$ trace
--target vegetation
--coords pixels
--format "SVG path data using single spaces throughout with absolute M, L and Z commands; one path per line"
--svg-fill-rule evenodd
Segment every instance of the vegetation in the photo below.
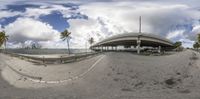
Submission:
M 179 42 L 175 42 L 173 46 L 175 47 L 173 48 L 178 48 L 182 46 L 182 42 L 178 41 Z
M 194 49 L 198 50 L 200 46 L 200 34 L 197 34 L 197 42 L 194 43 L 193 46 Z
M 70 53 L 69 40 L 71 32 L 67 31 L 69 30 L 63 30 L 65 31 L 61 32 L 61 38 L 63 41 L 67 40 L 68 50 L 69 55 Z
M 88 40 L 90 44 L 91 46 L 94 42 L 94 38 L 92 37 Z
M 198 42 L 200 45 L 200 34 L 198 34 L 197 40 L 197 44 Z
M 88 41 L 90 45 L 90 49 L 91 47 L 91 46 L 94 42 L 94 38 L 92 36 Z
M 193 45 L 193 48 L 198 50 L 200 46 L 200 34 L 197 34 L 197 43 L 196 41 Z
M 198 42 L 195 42 L 193 45 L 194 50 L 195 49 L 198 49 L 200 46 Z
M 31 43 L 31 49 L 41 49 L 42 46 L 41 45 L 37 43 L 33 43 L 32 45 Z
M 8 41 L 8 37 L 10 36 L 6 35 L 5 31 L 1 31 L 0 34 L 0 45 L 1 47 L 4 43 L 5 50 L 6 48 L 6 42 Z

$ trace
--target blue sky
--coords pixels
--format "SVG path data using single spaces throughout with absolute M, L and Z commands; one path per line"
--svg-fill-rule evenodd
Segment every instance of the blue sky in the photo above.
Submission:
M 72 32 L 70 43 L 72 48 L 83 48 L 86 44 L 89 37 L 94 37 L 95 41 L 97 42 L 107 37 L 114 35 L 130 32 L 138 33 L 138 17 L 142 15 L 142 32 L 158 35 L 165 37 L 173 41 L 182 41 L 185 47 L 191 47 L 194 42 L 195 42 L 197 33 L 200 33 L 200 4 L 198 0 L 179 0 L 120 0 L 67 0 L 42 0 L 38 1 L 30 0 L 2 0 L 0 3 L 0 11 L 1 9 L 0 18 L 0 30 L 4 30 L 10 37 L 7 46 L 11 48 L 19 48 L 31 45 L 31 43 L 37 43 L 41 45 L 45 48 L 67 48 L 66 43 L 59 39 L 60 34 L 63 30 L 67 29 Z

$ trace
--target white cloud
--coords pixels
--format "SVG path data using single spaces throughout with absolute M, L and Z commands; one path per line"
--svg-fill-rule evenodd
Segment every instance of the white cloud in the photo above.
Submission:
M 123 27 L 126 31 L 131 32 L 138 32 L 138 20 L 139 16 L 142 16 L 142 27 L 143 32 L 154 33 L 159 34 L 162 32 L 168 32 L 171 26 L 173 25 L 186 23 L 186 21 L 184 20 L 190 19 L 190 15 L 187 12 L 188 7 L 185 5 L 166 5 L 147 3 L 128 2 L 123 3 L 119 2 L 121 3 L 98 3 L 86 5 L 80 7 L 85 14 L 89 16 L 89 18 L 93 19 L 97 19 L 98 17 L 106 19 L 112 22 L 117 26 Z M 179 12 L 179 14 L 176 13 Z M 164 36 L 166 35 L 165 33 Z
M 196 25 L 193 27 L 192 33 L 199 34 L 200 34 L 200 24 Z
M 188 40 L 190 39 L 183 38 L 182 39 L 178 40 L 182 42 L 182 46 L 187 47 L 191 47 L 189 48 L 193 47 L 194 41 Z
M 178 30 L 168 33 L 166 38 L 171 39 L 173 39 L 179 37 L 183 37 L 183 32 L 184 34 L 185 30 Z
M 56 41 L 42 41 L 38 42 L 42 47 L 43 48 L 67 48 L 67 42 L 65 41 L 60 40 Z
M 67 8 L 61 5 L 52 5 L 50 6 L 41 6 L 38 8 L 26 8 L 26 10 L 24 14 L 22 14 L 26 17 L 32 17 L 36 19 L 37 19 L 41 16 L 49 15 L 50 14 L 54 11 L 56 11 L 60 12 L 65 15 L 66 13 L 67 15 L 71 13 L 72 12 L 68 9 L 70 8 Z
M 164 37 L 168 37 L 170 39 L 176 40 L 180 40 L 180 38 L 186 39 L 192 41 L 193 39 L 188 38 L 191 34 L 187 33 L 184 29 L 177 30 L 175 27 L 178 25 L 193 24 L 192 22 L 194 21 L 198 21 L 200 17 L 200 13 L 197 9 L 193 9 L 189 6 L 185 4 L 159 4 L 161 3 L 156 4 L 152 3 L 136 2 L 112 2 L 108 3 L 93 3 L 87 4 L 80 6 L 80 11 L 84 14 L 85 14 L 90 18 L 87 20 L 69 20 L 70 28 L 75 38 L 85 38 L 86 35 L 95 33 L 94 35 L 90 35 L 95 37 L 98 42 L 99 38 L 103 38 L 120 33 L 124 33 L 125 31 L 130 32 L 138 32 L 138 20 L 139 16 L 142 16 L 142 32 L 155 34 L 160 35 Z M 100 35 L 99 37 L 96 35 Z M 84 44 L 79 44 L 82 45 Z
M 81 4 L 78 10 L 72 11 L 68 8 L 58 4 L 63 3 L 62 1 L 56 2 L 56 5 L 51 2 L 55 1 L 48 1 L 52 3 L 52 4 L 39 3 L 45 5 L 38 8 L 27 8 L 22 18 L 17 19 L 14 23 L 9 24 L 5 29 L 8 34 L 11 35 L 11 41 L 20 42 L 24 42 L 27 40 L 32 40 L 40 42 L 44 47 L 66 48 L 66 42 L 59 41 L 59 35 L 58 31 L 53 29 L 49 24 L 38 21 L 39 16 L 51 14 L 54 11 L 60 11 L 64 18 L 68 18 L 73 13 L 80 12 L 88 16 L 88 20 L 82 19 L 72 19 L 68 21 L 70 25 L 69 29 L 72 33 L 72 37 L 70 45 L 74 48 L 79 47 L 84 47 L 89 37 L 94 37 L 95 41 L 98 41 L 104 38 L 121 33 L 130 32 L 138 32 L 138 20 L 139 16 L 142 16 L 142 32 L 151 33 L 163 36 L 173 40 L 177 40 L 190 42 L 186 44 L 191 44 L 194 40 L 195 35 L 200 31 L 199 21 L 200 17 L 200 12 L 193 7 L 191 3 L 180 3 L 176 1 L 174 2 L 162 3 L 157 0 L 151 0 L 157 2 L 151 3 L 151 2 L 135 0 L 135 1 L 126 0 L 126 2 L 124 2 L 117 0 L 117 2 L 101 2 L 85 3 Z M 183 25 L 186 24 L 193 24 L 193 31 L 187 31 L 187 29 L 175 29 L 176 25 Z M 7 11 L 0 14 L 0 18 L 14 15 L 18 15 L 20 13 L 11 12 Z M 30 17 L 35 19 L 28 18 Z
M 19 43 L 7 42 L 6 44 L 7 48 L 22 48 L 23 44 L 24 43 Z
M 6 34 L 7 32 L 9 36 L 10 34 L 10 40 L 8 41 L 15 42 L 24 42 L 28 40 L 40 41 L 57 40 L 59 37 L 59 33 L 58 31 L 53 29 L 53 27 L 46 23 L 43 23 L 39 21 L 29 18 L 18 18 L 15 22 L 11 23 L 5 27 Z
M 3 18 L 11 17 L 19 15 L 21 15 L 21 13 L 20 12 L 12 11 L 14 12 L 8 11 L 2 11 L 0 10 L 1 11 L 0 15 L 0 19 Z

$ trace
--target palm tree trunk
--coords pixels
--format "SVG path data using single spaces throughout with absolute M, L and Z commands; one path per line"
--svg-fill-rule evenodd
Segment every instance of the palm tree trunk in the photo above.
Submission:
M 4 50 L 6 51 L 6 42 L 4 42 L 4 48 L 5 46 Z
M 68 53 L 70 56 L 70 52 L 69 43 L 69 39 L 67 37 L 67 41 L 68 49 Z
M 6 40 L 4 43 L 4 51 L 6 54 Z

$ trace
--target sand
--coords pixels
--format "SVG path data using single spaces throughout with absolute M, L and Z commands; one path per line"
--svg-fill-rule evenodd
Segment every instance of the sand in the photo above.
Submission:
M 12 57 L 0 54 L 0 66 L 1 70 L 0 87 L 0 97 L 7 99 L 13 98 L 40 99 L 46 99 L 44 98 L 53 99 L 120 99 L 200 99 L 200 71 L 199 67 L 200 61 L 200 54 L 190 50 L 187 50 L 182 52 L 178 52 L 172 55 L 160 56 L 148 56 L 136 55 L 126 52 L 110 52 L 77 62 L 65 64 L 57 65 L 47 65 L 46 67 L 41 65 L 37 65 L 27 61 Z M 27 80 L 32 77 L 42 77 L 44 81 L 58 81 L 76 77 L 78 78 L 64 82 L 56 83 L 43 83 Z M 83 74 L 85 76 L 77 76 Z

